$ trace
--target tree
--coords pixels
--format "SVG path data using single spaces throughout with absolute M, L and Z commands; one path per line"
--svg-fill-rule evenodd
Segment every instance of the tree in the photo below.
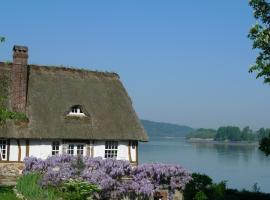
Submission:
M 264 82 L 266 83 L 270 83 L 270 3 L 266 0 L 250 0 L 249 4 L 253 8 L 254 12 L 254 16 L 258 21 L 256 25 L 252 26 L 248 35 L 248 36 L 253 42 L 253 48 L 259 50 L 259 54 L 257 58 L 256 59 L 256 63 L 251 67 L 249 71 L 252 72 L 257 72 L 257 78 L 261 77 L 264 78 Z M 259 149 L 263 151 L 267 156 L 270 154 L 270 136 L 264 138 L 260 141 L 260 145 Z
M 4 42 L 5 40 L 5 38 L 1 36 L 0 37 L 0 43 Z
M 259 51 L 259 55 L 257 56 L 255 64 L 252 65 L 249 71 L 250 72 L 257 72 L 257 78 L 261 78 L 260 77 L 264 78 L 264 82 L 266 83 L 270 83 L 270 3 L 265 0 L 250 0 L 249 4 L 253 8 L 254 12 L 254 17 L 258 20 L 256 24 L 252 26 L 249 32 L 248 36 L 253 42 L 253 49 L 258 49 Z
M 270 154 L 270 136 L 266 137 L 265 137 L 261 139 L 259 149 L 264 152 L 266 156 L 269 156 Z

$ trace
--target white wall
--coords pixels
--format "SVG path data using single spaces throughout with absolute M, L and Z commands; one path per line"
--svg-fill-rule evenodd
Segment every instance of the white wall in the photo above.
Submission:
M 134 150 L 132 147 L 132 141 L 130 147 L 131 156 L 131 160 L 132 162 L 136 162 L 136 148 L 138 148 L 136 144 Z
M 10 142 L 10 146 L 9 150 L 10 148 L 9 156 L 9 160 L 12 161 L 18 161 L 18 154 L 19 150 L 17 142 L 17 140 L 13 139 L 11 139 Z
M 100 157 L 104 158 L 105 154 L 105 141 L 95 141 L 93 145 L 93 155 L 94 153 L 93 157 Z
M 26 156 L 26 140 L 20 140 L 21 150 L 21 161 L 23 161 Z
M 46 159 L 47 157 L 52 155 L 52 142 L 58 140 L 30 140 L 29 143 L 29 156 L 32 156 L 43 159 Z M 62 152 L 61 143 L 61 141 L 59 141 L 60 143 L 60 147 L 59 151 Z
M 119 144 L 118 149 L 117 159 L 122 160 L 129 160 L 128 151 L 128 143 L 130 142 L 126 141 L 121 141 L 117 144 Z
M 9 157 L 9 161 L 18 161 L 18 157 L 19 149 L 18 144 L 16 139 L 10 139 L 10 148 Z M 26 153 L 26 145 L 25 140 L 21 140 L 20 138 L 21 154 L 21 160 L 19 161 L 23 161 L 24 157 L 25 159 Z
M 45 159 L 49 156 L 51 156 L 52 150 L 52 141 L 56 141 L 54 140 L 29 140 L 29 156 L 32 156 L 40 158 Z M 105 154 L 105 141 L 95 141 L 93 144 L 92 141 L 90 147 L 93 147 L 93 157 L 100 157 L 104 158 Z M 127 141 L 119 141 L 118 144 L 118 148 L 117 159 L 122 160 L 129 160 L 128 150 L 128 146 L 129 142 Z M 10 141 L 10 155 L 9 160 L 12 161 L 18 161 L 18 153 L 19 151 L 17 141 L 18 140 L 12 139 Z M 26 156 L 26 140 L 20 140 L 21 150 L 21 162 Z M 136 149 L 131 149 L 131 155 L 132 161 L 136 161 Z M 60 144 L 60 148 L 59 150 L 61 154 L 62 152 L 62 144 L 59 140 Z M 86 153 L 86 147 L 84 152 Z
M 120 160 L 129 160 L 128 153 L 128 141 L 120 141 L 118 142 L 118 146 L 117 159 Z M 95 141 L 93 145 L 94 149 L 94 153 L 93 157 L 100 157 L 104 158 L 105 154 L 105 141 Z

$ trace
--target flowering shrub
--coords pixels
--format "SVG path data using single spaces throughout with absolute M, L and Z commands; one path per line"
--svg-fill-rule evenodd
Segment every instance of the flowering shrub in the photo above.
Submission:
M 59 156 L 53 156 L 43 160 L 32 157 L 25 159 L 25 168 L 24 173 L 33 172 L 41 172 L 43 176 L 41 184 L 45 186 L 51 185 L 58 186 L 72 179 L 83 180 L 96 185 L 101 189 L 100 196 L 101 199 L 119 199 L 125 196 L 129 196 L 131 198 L 147 199 L 155 193 L 160 187 L 165 186 L 172 192 L 175 190 L 183 190 L 186 184 L 191 180 L 191 176 L 185 169 L 178 165 L 149 164 L 145 164 L 134 167 L 127 161 L 120 160 L 84 157 L 76 157 L 68 155 L 63 155 Z

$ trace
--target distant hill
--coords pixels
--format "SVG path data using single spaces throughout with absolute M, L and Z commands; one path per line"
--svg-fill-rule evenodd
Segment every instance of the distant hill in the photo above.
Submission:
M 189 133 L 195 130 L 190 127 L 174 124 L 169 123 L 157 122 L 146 120 L 141 120 L 142 123 L 150 138 L 157 137 L 183 137 L 187 135 Z

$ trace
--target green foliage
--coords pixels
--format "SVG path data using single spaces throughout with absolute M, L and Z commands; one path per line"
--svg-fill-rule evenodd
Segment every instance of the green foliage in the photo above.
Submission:
M 259 149 L 264 152 L 266 156 L 269 156 L 270 154 L 270 136 L 266 137 L 265 137 L 261 139 Z
M 5 37 L 0 36 L 0 43 L 5 42 Z
M 155 122 L 147 120 L 141 120 L 142 123 L 148 134 L 150 138 L 153 137 L 179 137 L 184 136 L 189 133 L 193 131 L 193 130 L 191 127 L 178 125 L 174 124 L 158 122 Z
M 77 156 L 75 161 L 76 162 L 72 163 L 72 165 L 75 170 L 76 175 L 79 176 L 85 168 L 85 163 L 84 165 L 83 157 L 81 156 Z
M 264 82 L 266 83 L 270 83 L 270 5 L 268 1 L 266 0 L 250 0 L 249 4 L 253 8 L 254 12 L 254 17 L 259 21 L 254 25 L 252 26 L 249 32 L 248 36 L 253 42 L 253 49 L 257 49 L 259 50 L 259 54 L 254 65 L 252 65 L 249 71 L 252 72 L 257 72 L 257 78 L 262 77 L 264 78 Z
M 239 127 L 233 126 L 228 126 L 226 127 L 220 127 L 217 132 L 215 139 L 217 141 L 256 141 L 257 139 L 257 137 L 249 127 L 246 127 L 241 131 Z
M 225 181 L 218 183 L 212 183 L 212 179 L 208 176 L 203 174 L 193 173 L 192 176 L 192 180 L 187 184 L 185 189 L 184 192 L 184 199 L 187 200 L 200 200 L 198 199 L 205 200 L 223 200 L 225 199 L 226 189 L 226 183 Z
M 8 98 L 7 98 L 9 95 L 8 88 L 8 84 L 10 81 L 9 77 L 5 74 L 2 74 L 1 72 L 0 77 L 0 116 L 0 126 L 6 123 L 7 120 L 24 121 L 28 121 L 27 117 L 24 113 L 18 112 L 14 112 L 10 111 L 7 107 L 8 103 Z
M 19 121 L 26 121 L 28 120 L 26 115 L 23 113 L 17 112 L 13 112 L 5 108 L 0 108 L 0 125 L 5 124 L 8 119 Z
M 204 193 L 209 189 L 212 184 L 212 180 L 209 176 L 202 174 L 197 173 L 193 173 L 192 176 L 192 180 L 187 184 L 185 189 L 184 192 L 184 199 L 187 200 L 193 200 L 198 192 L 202 192 Z
M 212 184 L 210 188 L 207 192 L 207 195 L 210 200 L 223 200 L 225 199 L 226 189 L 226 183 L 227 182 L 223 181 L 219 183 L 216 183 Z
M 57 200 L 61 198 L 61 199 L 68 200 L 91 200 L 93 196 L 100 192 L 100 189 L 96 186 L 88 182 L 83 181 L 79 180 L 72 180 L 72 179 L 66 182 L 65 182 L 58 188 L 50 186 L 46 187 L 42 187 L 41 188 L 40 183 L 42 176 L 42 174 L 36 173 L 29 173 L 24 175 L 18 179 L 16 187 L 19 192 L 25 197 L 30 200 L 39 200 L 43 199 L 50 200 Z M 1 198 L 1 193 L 0 196 Z
M 263 193 L 257 192 L 252 192 L 244 190 L 243 191 L 239 191 L 235 189 L 227 189 L 226 192 L 226 200 L 269 200 L 270 198 L 270 194 Z
M 198 129 L 186 135 L 186 137 L 187 139 L 194 138 L 206 139 L 210 139 L 211 137 L 211 139 L 215 138 L 217 131 L 213 129 L 205 129 L 202 128 Z
M 264 152 L 266 156 L 269 156 L 270 154 L 270 129 L 266 129 L 262 128 L 258 131 L 258 137 L 260 141 L 260 144 L 259 149 L 263 152 Z
M 13 191 L 13 188 L 9 186 L 0 186 L 0 199 L 3 200 L 18 200 L 18 199 Z
M 100 192 L 100 190 L 97 186 L 84 181 L 78 180 L 68 180 L 70 181 L 66 182 L 62 185 L 61 190 L 62 190 L 64 199 L 68 200 L 72 199 L 73 200 L 91 200 L 94 194 Z
M 232 141 L 240 141 L 241 139 L 241 132 L 239 127 L 229 126 L 227 127 L 220 127 L 217 132 L 217 134 L 215 138 L 215 140 L 220 141 L 227 141 L 225 140 Z
M 256 193 L 260 192 L 260 186 L 259 188 L 258 183 L 255 183 L 252 188 L 253 190 L 253 192 L 258 192 Z
M 59 199 L 59 195 L 56 189 L 51 187 L 47 188 L 41 188 L 40 186 L 41 174 L 35 173 L 29 173 L 19 178 L 19 179 L 16 186 L 17 190 L 25 197 L 28 199 L 33 200 L 39 200 L 43 199 L 50 200 L 55 200 Z
M 194 198 L 194 200 L 208 200 L 208 198 L 204 192 L 200 191 L 198 192 L 197 192 Z
M 258 137 L 259 141 L 260 140 L 266 137 L 270 136 L 270 129 L 266 129 L 262 128 L 257 131 Z

